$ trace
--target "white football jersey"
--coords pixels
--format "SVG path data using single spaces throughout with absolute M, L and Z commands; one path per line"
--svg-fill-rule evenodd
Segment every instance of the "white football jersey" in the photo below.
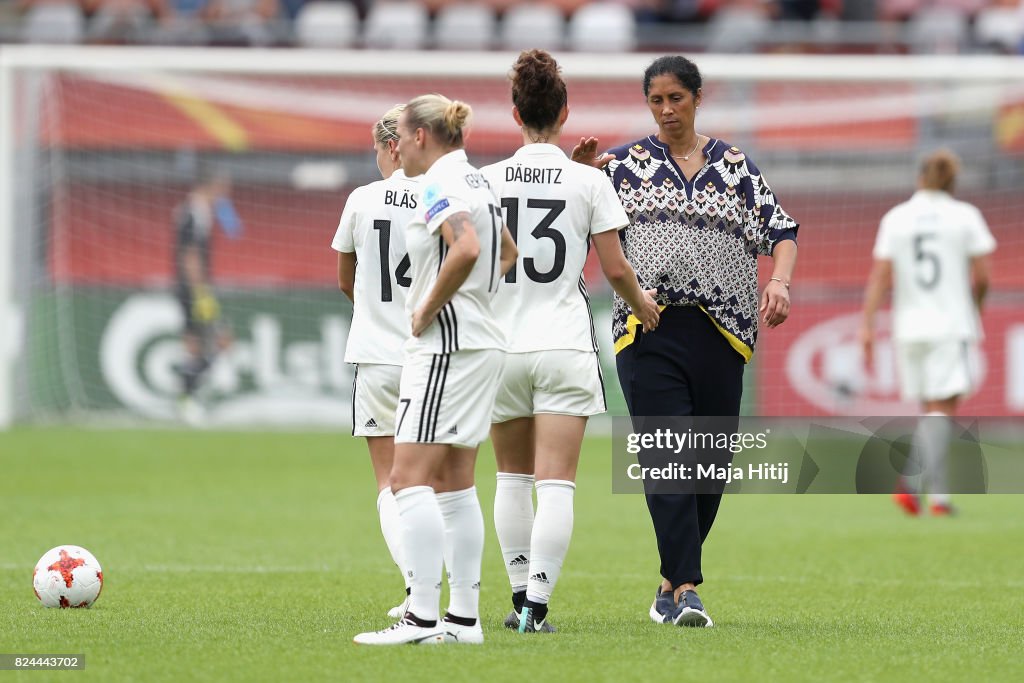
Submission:
M 357 266 L 355 275 L 353 316 L 344 358 L 345 362 L 403 365 L 403 344 L 410 335 L 410 323 L 405 309 L 407 290 L 410 285 L 410 264 L 405 242 L 405 230 L 418 206 L 418 179 L 409 179 L 400 168 L 390 177 L 353 190 L 346 203 L 331 247 L 336 251 L 356 254 Z
M 458 149 L 439 158 L 421 178 L 418 208 L 406 231 L 406 241 L 412 266 L 412 284 L 406 302 L 409 317 L 424 301 L 432 289 L 448 249 L 441 232 L 441 225 L 456 213 L 465 212 L 469 214 L 476 230 L 480 249 L 479 256 L 466 280 L 420 337 L 410 337 L 405 348 L 410 352 L 448 353 L 460 350 L 483 349 L 504 349 L 504 338 L 492 313 L 491 300 L 498 289 L 500 277 L 500 248 L 502 221 L 496 198 L 483 175 L 468 162 L 464 150 Z
M 971 292 L 970 261 L 972 257 L 990 253 L 995 249 L 995 242 L 980 211 L 972 205 L 955 199 L 946 192 L 919 190 L 909 200 L 894 207 L 882 218 L 874 249 L 874 258 L 893 261 L 893 337 L 899 341 L 975 340 L 982 337 L 981 326 Z
M 507 339 L 509 352 L 518 353 L 560 349 L 565 350 L 597 351 L 598 347 L 583 270 L 589 249 L 591 235 L 628 226 L 628 218 L 612 186 L 600 170 L 571 161 L 555 144 L 526 144 L 510 158 L 482 169 L 500 200 L 506 224 L 517 242 L 519 257 L 515 267 L 504 278 L 503 286 L 494 302 L 494 310 Z

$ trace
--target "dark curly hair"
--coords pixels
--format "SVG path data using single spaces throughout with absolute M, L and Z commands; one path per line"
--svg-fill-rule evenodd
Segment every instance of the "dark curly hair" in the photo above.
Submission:
M 509 75 L 512 85 L 512 99 L 525 126 L 536 131 L 546 130 L 557 123 L 560 114 L 567 102 L 567 88 L 560 74 L 560 68 L 554 58 L 546 50 L 534 49 L 521 52 Z
M 645 99 L 649 93 L 651 82 L 655 77 L 663 75 L 673 75 L 683 87 L 689 91 L 696 98 L 697 92 L 702 86 L 702 78 L 697 65 L 685 57 L 669 55 L 658 58 L 645 70 L 643 81 L 643 90 Z

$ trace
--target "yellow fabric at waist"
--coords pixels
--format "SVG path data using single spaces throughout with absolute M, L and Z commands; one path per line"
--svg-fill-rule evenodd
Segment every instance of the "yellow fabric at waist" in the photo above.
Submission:
M 749 363 L 753 352 L 752 348 L 726 329 L 702 306 L 698 306 L 708 317 L 716 328 L 726 339 L 732 348 L 744 358 L 744 363 Z M 626 322 L 626 333 L 615 341 L 614 348 L 616 354 L 631 344 L 635 341 L 637 327 L 643 327 L 637 316 L 630 314 Z M 663 312 L 667 306 L 661 305 L 658 311 Z

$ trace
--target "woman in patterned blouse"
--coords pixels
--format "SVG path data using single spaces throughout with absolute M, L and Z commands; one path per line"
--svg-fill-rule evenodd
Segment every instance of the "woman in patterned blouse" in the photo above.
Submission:
M 783 323 L 790 313 L 789 284 L 795 263 L 797 223 L 783 210 L 755 164 L 739 148 L 695 130 L 695 117 L 704 95 L 698 66 L 682 56 L 665 56 L 654 61 L 644 74 L 643 90 L 658 133 L 597 156 L 597 139 L 583 138 L 573 152 L 573 159 L 606 169 L 631 222 L 620 234 L 624 250 L 644 289 L 656 288 L 663 311 L 658 329 L 645 333 L 621 299 L 615 298 L 613 328 L 619 380 L 636 430 L 642 416 L 727 416 L 730 427 L 737 427 L 744 365 L 753 354 L 759 321 L 771 328 Z M 707 489 L 654 493 L 647 481 L 647 503 L 654 524 L 663 579 L 649 614 L 655 622 L 708 627 L 713 625 L 694 588 L 702 582 L 701 547 L 712 526 L 721 501 L 722 485 Z M 773 276 L 758 296 L 757 255 L 773 257 Z

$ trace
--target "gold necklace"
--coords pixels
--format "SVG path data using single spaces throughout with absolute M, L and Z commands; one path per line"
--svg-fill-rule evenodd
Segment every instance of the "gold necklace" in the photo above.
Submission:
M 684 161 L 688 161 L 690 157 L 696 150 L 700 142 L 701 135 L 699 133 L 696 139 L 695 144 L 688 154 L 684 155 L 670 155 L 674 158 L 680 158 L 684 160 Z

